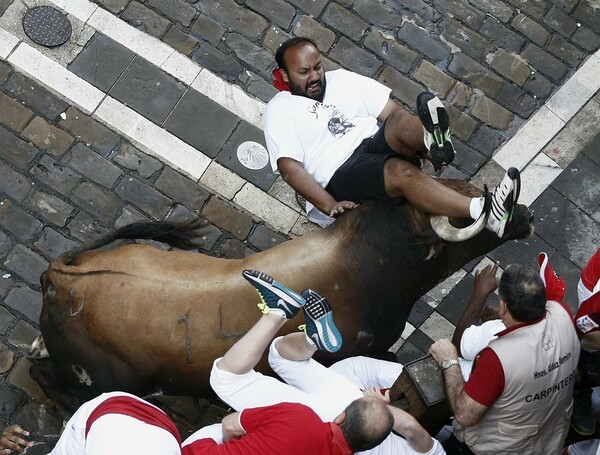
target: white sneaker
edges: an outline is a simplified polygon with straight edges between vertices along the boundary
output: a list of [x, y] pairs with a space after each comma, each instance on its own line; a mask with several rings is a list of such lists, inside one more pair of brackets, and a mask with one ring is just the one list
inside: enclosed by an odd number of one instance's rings
[[507, 227], [511, 224], [515, 208], [520, 192], [520, 174], [517, 168], [510, 167], [503, 179], [495, 189], [492, 195], [492, 200], [490, 214], [488, 219], [487, 228], [495, 233], [498, 237], [502, 238], [507, 231]]

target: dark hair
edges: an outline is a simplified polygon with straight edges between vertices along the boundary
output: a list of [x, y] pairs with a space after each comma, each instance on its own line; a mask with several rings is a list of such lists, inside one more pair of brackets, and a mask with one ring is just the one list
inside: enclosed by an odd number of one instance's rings
[[362, 452], [373, 448], [380, 444], [391, 432], [394, 422], [393, 416], [384, 402], [376, 398], [361, 398], [353, 401], [345, 410], [345, 418], [340, 427], [345, 437], [348, 444], [353, 452]]
[[536, 271], [530, 267], [518, 264], [514, 264], [507, 267], [503, 273], [500, 280], [498, 290], [500, 298], [504, 300], [512, 317], [519, 322], [530, 322], [542, 317], [545, 311], [546, 299], [544, 282]]
[[279, 68], [287, 71], [285, 64], [284, 58], [286, 52], [289, 48], [301, 45], [308, 44], [313, 45], [318, 50], [317, 44], [311, 39], [306, 37], [295, 37], [290, 39], [289, 39], [282, 43], [276, 52], [275, 57], [276, 62]]

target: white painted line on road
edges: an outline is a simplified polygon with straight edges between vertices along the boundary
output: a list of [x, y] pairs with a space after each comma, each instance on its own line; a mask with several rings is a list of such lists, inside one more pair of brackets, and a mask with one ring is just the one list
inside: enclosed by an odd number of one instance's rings
[[246, 180], [236, 174], [213, 160], [201, 177], [200, 182], [207, 187], [213, 189], [226, 198], [230, 200], [234, 198], [235, 194], [243, 187], [246, 182]]
[[2, 28], [0, 28], [0, 58], [7, 59], [10, 54], [19, 43], [19, 39], [15, 36]]
[[102, 100], [105, 94], [87, 82], [43, 54], [26, 43], [21, 42], [14, 52], [9, 56], [8, 61], [24, 73], [35, 79], [55, 94], [68, 99], [81, 110], [87, 114], [91, 114], [96, 108]]
[[565, 122], [545, 106], [542, 106], [520, 130], [494, 155], [492, 159], [505, 169], [512, 167], [522, 170], [564, 126]]
[[173, 52], [161, 66], [162, 70], [175, 77], [187, 85], [190, 86], [202, 70], [200, 66], [196, 64], [187, 57], [177, 52]]
[[542, 152], [524, 169], [521, 175], [521, 190], [519, 202], [528, 206], [532, 204], [553, 181], [560, 175], [563, 170], [559, 165]]
[[95, 4], [90, 2], [87, 0], [49, 0], [58, 8], [70, 14], [85, 23], [91, 16], [99, 7]]

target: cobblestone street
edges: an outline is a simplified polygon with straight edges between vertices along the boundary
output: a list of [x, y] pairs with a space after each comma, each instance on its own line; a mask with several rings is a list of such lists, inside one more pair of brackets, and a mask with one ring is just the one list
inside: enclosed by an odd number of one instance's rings
[[[451, 336], [473, 287], [473, 271], [495, 260], [503, 267], [514, 262], [533, 265], [536, 253], [546, 250], [554, 267], [568, 285], [567, 304], [576, 308], [579, 273], [600, 243], [600, 3], [596, 0], [332, 0], [94, 0], [0, 0], [0, 424], [19, 423], [33, 433], [32, 440], [42, 442], [27, 452], [33, 455], [47, 453], [54, 446], [66, 416], [30, 376], [29, 348], [39, 333], [39, 317], [42, 305], [40, 276], [51, 260], [69, 249], [96, 239], [115, 228], [140, 220], [206, 219], [207, 229], [199, 251], [218, 257], [242, 259], [318, 228], [306, 220], [293, 192], [270, 167], [250, 170], [237, 159], [237, 146], [248, 140], [264, 144], [262, 117], [264, 105], [276, 92], [271, 83], [275, 49], [288, 37], [306, 35], [318, 42], [327, 69], [346, 68], [388, 84], [394, 97], [413, 112], [416, 95], [427, 88], [442, 98], [450, 113], [456, 160], [439, 175], [494, 186], [510, 165], [521, 169], [523, 184], [521, 199], [535, 214], [535, 234], [525, 241], [511, 242], [474, 261], [417, 302], [402, 337], [391, 349], [402, 364], [424, 355], [433, 340]], [[55, 6], [68, 17], [74, 30], [68, 43], [49, 49], [32, 42], [23, 31], [22, 20], [26, 10], [43, 5]], [[184, 437], [200, 425], [216, 421], [225, 411], [200, 398], [158, 396], [151, 398], [173, 415]]]

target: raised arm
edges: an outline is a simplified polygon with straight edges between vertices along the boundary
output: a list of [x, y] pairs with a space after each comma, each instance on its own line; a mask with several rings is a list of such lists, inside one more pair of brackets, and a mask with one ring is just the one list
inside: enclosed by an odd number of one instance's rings
[[356, 207], [356, 203], [349, 201], [337, 201], [305, 170], [300, 162], [288, 157], [284, 157], [277, 160], [277, 166], [282, 177], [286, 182], [304, 198], [324, 213], [334, 217], [346, 211]]

